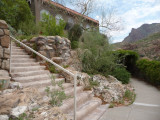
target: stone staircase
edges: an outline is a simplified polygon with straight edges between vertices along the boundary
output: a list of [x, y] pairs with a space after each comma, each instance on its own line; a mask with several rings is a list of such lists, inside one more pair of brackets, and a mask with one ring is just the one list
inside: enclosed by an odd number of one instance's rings
[[[34, 87], [38, 89], [42, 94], [42, 95], [46, 93], [44, 91], [48, 85], [50, 87], [52, 88], [54, 86], [51, 86], [51, 77], [50, 79], [51, 73], [47, 70], [45, 70], [45, 66], [41, 66], [36, 60], [30, 57], [24, 50], [19, 47], [17, 47], [13, 42], [12, 46], [11, 63], [11, 75], [13, 80], [21, 83], [23, 87]], [[83, 87], [81, 86], [77, 86], [77, 120], [98, 120], [102, 115], [107, 108], [106, 105], [101, 105], [102, 103], [100, 99], [98, 98], [93, 97], [92, 92], [90, 91], [83, 91]], [[70, 119], [73, 119], [74, 99], [73, 97], [70, 98], [65, 100], [60, 108], [64, 113], [68, 115]], [[58, 74], [53, 74], [55, 77], [55, 82], [64, 81], [63, 85], [66, 95], [68, 95], [73, 96], [74, 92], [74, 89], [73, 84], [69, 83], [65, 83], [65, 78], [61, 78]]]

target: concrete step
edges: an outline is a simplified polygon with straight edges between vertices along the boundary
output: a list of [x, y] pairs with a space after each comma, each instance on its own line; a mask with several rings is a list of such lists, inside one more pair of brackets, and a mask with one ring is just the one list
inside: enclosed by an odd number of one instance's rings
[[101, 105], [95, 109], [92, 113], [88, 114], [87, 116], [82, 119], [83, 120], [99, 120], [107, 110], [109, 106], [109, 104], [105, 104], [107, 105]]
[[21, 67], [34, 66], [39, 66], [41, 65], [37, 62], [28, 62], [26, 63], [11, 63], [11, 66], [14, 67]]
[[[65, 94], [69, 96], [74, 96], [74, 87], [70, 87], [72, 88], [69, 88], [65, 90]], [[76, 90], [77, 94], [81, 92], [83, 92], [84, 87], [82, 86], [77, 86], [77, 92]]]
[[101, 100], [97, 98], [93, 98], [93, 99], [88, 101], [78, 108], [76, 114], [77, 112], [77, 120], [81, 120], [86, 116], [91, 113], [98, 107], [102, 104], [102, 101]]
[[23, 49], [21, 47], [13, 46], [12, 44], [12, 49]]
[[[47, 79], [47, 80], [36, 81], [34, 82], [22, 83], [22, 86], [25, 87], [46, 87], [51, 85], [52, 83], [51, 84], [51, 79]], [[62, 78], [58, 78], [54, 80], [57, 82], [63, 81], [66, 79]]]
[[38, 75], [23, 77], [18, 77], [12, 78], [14, 81], [22, 83], [30, 82], [34, 81], [32, 82], [37, 81], [48, 79], [51, 79], [51, 76], [48, 74], [44, 74], [42, 75]]
[[[69, 83], [63, 83], [62, 85], [64, 89], [73, 88], [73, 84]], [[43, 95], [45, 94], [46, 85], [45, 87], [42, 87], [37, 90]], [[52, 90], [54, 89], [52, 88], [57, 89], [58, 89], [60, 88], [56, 86], [57, 87], [55, 88], [55, 86], [51, 86], [52, 85], [46, 87], [49, 87], [51, 91]]]
[[50, 73], [48, 70], [36, 70], [38, 71], [33, 71], [21, 72], [11, 73], [12, 77], [24, 77], [38, 75], [47, 74], [51, 74]]
[[[86, 91], [88, 92], [84, 92], [77, 94], [77, 100], [76, 98], [77, 102], [77, 107], [78, 107], [82, 104], [83, 104], [87, 101], [91, 99], [92, 97], [91, 93], [93, 92], [90, 91]], [[63, 110], [61, 111], [65, 113], [69, 113], [73, 111], [74, 105], [74, 98], [69, 98], [69, 99], [64, 101], [62, 106], [60, 106], [60, 109]]]
[[45, 66], [30, 66], [26, 67], [12, 67], [11, 70], [12, 73], [21, 72], [34, 71], [40, 70], [44, 70], [45, 68]]
[[28, 53], [24, 52], [13, 52], [12, 50], [12, 55], [28, 55]]
[[25, 50], [20, 48], [21, 49], [12, 49], [12, 52], [25, 52]]
[[[73, 96], [74, 92], [74, 88], [72, 84], [70, 82], [71, 85], [64, 88], [65, 87], [63, 87], [66, 95], [69, 96]], [[82, 86], [77, 86], [77, 94], [83, 91], [84, 87]], [[39, 89], [39, 90], [42, 95], [46, 94], [45, 93], [45, 91], [46, 87], [42, 88]], [[56, 89], [56, 90], [60, 89], [57, 85], [56, 87], [54, 86], [49, 86], [50, 90], [52, 90]], [[65, 84], [67, 83], [62, 83]]]
[[11, 62], [14, 63], [21, 63], [32, 62], [36, 62], [36, 60], [31, 58], [22, 58], [20, 59], [11, 59]]
[[25, 50], [20, 47], [13, 47], [12, 45], [12, 50]]
[[31, 56], [27, 55], [12, 55], [11, 57], [12, 59], [19, 58], [17, 59], [26, 58], [31, 58]]

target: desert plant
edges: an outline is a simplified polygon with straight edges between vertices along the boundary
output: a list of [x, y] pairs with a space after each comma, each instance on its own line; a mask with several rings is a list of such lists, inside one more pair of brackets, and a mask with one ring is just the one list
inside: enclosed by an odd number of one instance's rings
[[48, 15], [44, 13], [42, 16], [42, 21], [40, 22], [41, 32], [42, 35], [51, 36], [60, 35], [58, 36], [63, 36], [64, 34], [64, 30], [66, 23], [65, 24], [64, 20], [60, 20], [58, 25], [57, 23], [56, 25], [56, 20], [53, 16], [49, 15]]
[[49, 71], [52, 73], [56, 73], [56, 69], [55, 66], [50, 64], [49, 67]]
[[129, 105], [133, 103], [135, 101], [136, 95], [134, 92], [135, 91], [126, 90], [124, 95], [124, 99], [128, 99], [126, 100], [130, 101]]
[[[65, 94], [63, 86], [62, 87], [63, 81], [57, 82], [56, 83], [55, 78], [53, 75], [51, 76], [52, 82], [51, 80], [53, 88], [51, 91], [50, 87], [47, 87], [46, 90], [45, 90], [48, 96], [51, 97], [50, 104], [53, 106], [61, 106], [64, 99], [65, 100], [67, 98], [66, 94]], [[58, 88], [55, 87], [58, 86]]]
[[114, 103], [110, 103], [109, 108], [114, 108], [115, 106], [115, 104]]
[[130, 73], [123, 67], [116, 67], [111, 74], [115, 77], [120, 81], [123, 83], [121, 84], [128, 84], [130, 80]]
[[3, 81], [0, 81], [0, 90], [2, 90], [5, 84], [5, 80], [1, 80]]
[[114, 62], [115, 60], [113, 55], [111, 51], [112, 49], [111, 50], [110, 46], [108, 42], [108, 39], [102, 35], [98, 32], [87, 32], [85, 33], [84, 33], [81, 39], [79, 46], [82, 50], [82, 51], [79, 56], [82, 63], [82, 69], [83, 71], [88, 73], [89, 74], [101, 74], [105, 76], [107, 76], [107, 74], [109, 74], [116, 65]]

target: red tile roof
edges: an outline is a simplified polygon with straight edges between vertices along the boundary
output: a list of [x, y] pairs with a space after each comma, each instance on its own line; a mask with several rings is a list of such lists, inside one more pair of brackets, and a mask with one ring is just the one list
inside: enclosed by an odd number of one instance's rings
[[[53, 0], [43, 0], [43, 2], [47, 2], [52, 4], [55, 5], [55, 6], [67, 11], [67, 12], [81, 16], [82, 16], [82, 14], [78, 12], [66, 7], [62, 5], [52, 1]], [[83, 15], [84, 19], [85, 17], [86, 19], [96, 23], [97, 24], [99, 24], [99, 21], [89, 17], [85, 15]]]

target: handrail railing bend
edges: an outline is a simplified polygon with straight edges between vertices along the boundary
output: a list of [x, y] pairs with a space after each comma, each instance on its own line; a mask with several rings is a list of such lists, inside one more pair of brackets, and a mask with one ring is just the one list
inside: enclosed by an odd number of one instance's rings
[[[77, 78], [77, 74], [78, 73], [74, 74], [71, 72], [67, 70], [61, 66], [49, 59], [38, 52], [29, 47], [15, 38], [12, 36], [10, 36], [10, 37], [21, 45], [28, 49], [34, 53], [48, 62], [52, 64], [58, 68], [62, 70], [73, 77], [74, 79], [74, 120], [76, 120], [76, 110], [77, 106], [76, 101], [76, 92]], [[10, 72], [11, 70], [11, 57], [10, 59]], [[12, 49], [11, 49], [10, 53], [12, 52]], [[10, 48], [11, 48], [13, 47], [11, 45]]]

